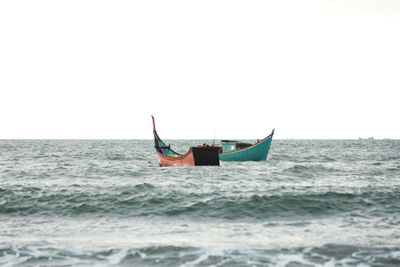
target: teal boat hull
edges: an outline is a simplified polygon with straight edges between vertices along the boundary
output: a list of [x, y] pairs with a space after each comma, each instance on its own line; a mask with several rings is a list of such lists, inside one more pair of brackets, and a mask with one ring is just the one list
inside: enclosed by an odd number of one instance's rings
[[267, 158], [271, 144], [273, 135], [274, 135], [274, 129], [271, 134], [265, 138], [252, 145], [248, 147], [227, 152], [223, 152], [219, 154], [219, 159], [222, 161], [265, 161]]

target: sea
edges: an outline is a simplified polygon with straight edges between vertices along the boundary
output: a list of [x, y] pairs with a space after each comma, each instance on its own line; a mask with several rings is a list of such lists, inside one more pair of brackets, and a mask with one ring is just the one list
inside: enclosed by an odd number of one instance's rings
[[[400, 266], [400, 140], [273, 140], [267, 160], [259, 162], [221, 162], [221, 166], [181, 167], [158, 167], [153, 140], [0, 140], [0, 266], [289, 266]], [[178, 152], [185, 153], [188, 148], [211, 140], [165, 140]], [[256, 140], [242, 140], [250, 143]]]

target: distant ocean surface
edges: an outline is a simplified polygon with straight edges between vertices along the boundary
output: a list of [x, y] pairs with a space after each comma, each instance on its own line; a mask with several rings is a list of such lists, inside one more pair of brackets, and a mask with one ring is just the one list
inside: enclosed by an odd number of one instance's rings
[[[400, 266], [400, 140], [273, 140], [267, 162], [223, 163], [218, 167], [158, 167], [153, 140], [0, 140], [0, 266], [244, 266]], [[185, 153], [190, 146], [213, 141], [205, 140], [167, 140], [176, 151]]]

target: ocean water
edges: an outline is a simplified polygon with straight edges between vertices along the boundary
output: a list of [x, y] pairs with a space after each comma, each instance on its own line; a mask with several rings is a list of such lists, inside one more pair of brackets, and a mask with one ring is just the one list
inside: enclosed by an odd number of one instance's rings
[[[158, 167], [152, 140], [0, 140], [0, 266], [400, 266], [400, 140], [273, 140], [267, 162], [222, 163], [217, 167], [184, 167], [166, 168]], [[185, 152], [190, 145], [202, 144], [205, 140], [168, 140], [178, 152]]]

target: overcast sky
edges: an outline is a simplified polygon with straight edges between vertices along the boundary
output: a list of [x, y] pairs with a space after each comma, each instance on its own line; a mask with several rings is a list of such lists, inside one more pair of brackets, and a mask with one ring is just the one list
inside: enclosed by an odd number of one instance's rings
[[155, 115], [158, 133], [163, 138], [198, 138], [203, 139], [244, 138], [253, 139], [265, 137], [275, 127], [275, 138], [353, 138], [373, 136], [377, 138], [400, 138], [400, 1], [395, 0], [245, 1], [187, 1], [71, 1], [3, 1], [0, 6], [0, 138], [152, 138], [151, 114]]

